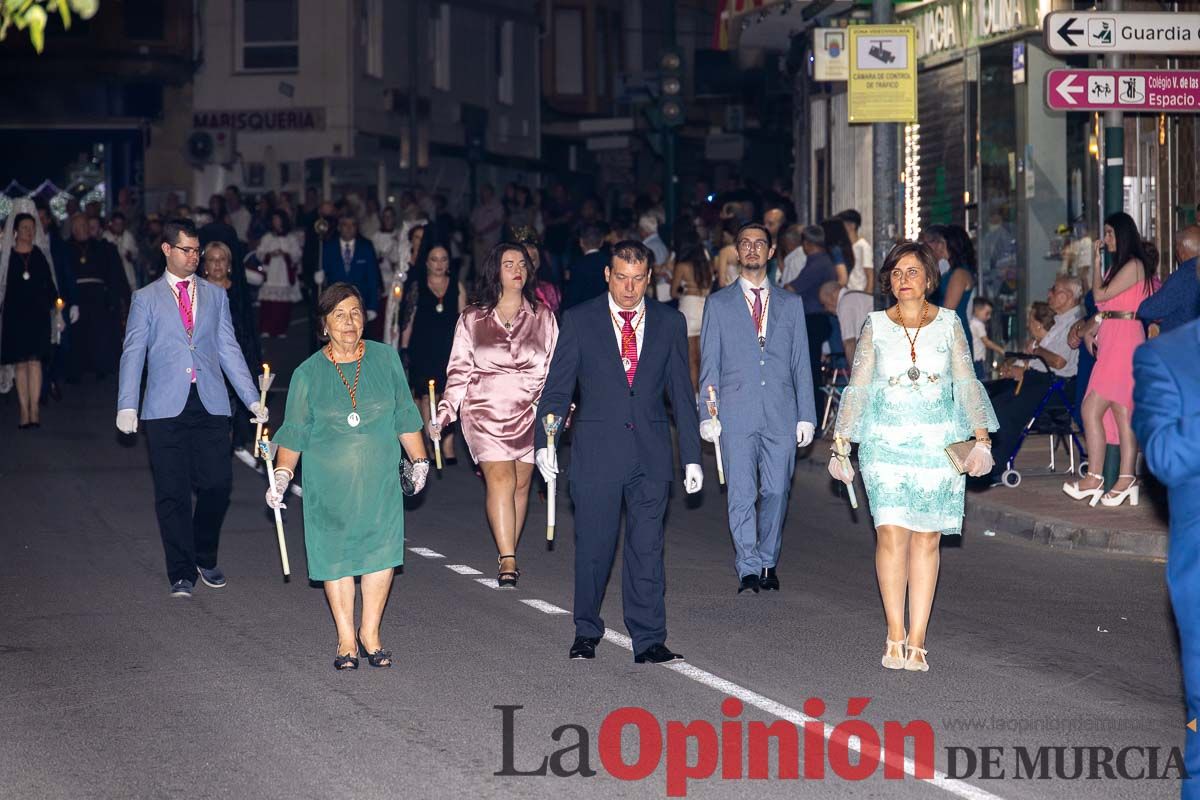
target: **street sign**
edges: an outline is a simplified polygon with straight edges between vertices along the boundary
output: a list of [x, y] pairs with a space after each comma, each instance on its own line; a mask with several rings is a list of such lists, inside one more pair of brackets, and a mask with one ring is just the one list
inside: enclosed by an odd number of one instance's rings
[[815, 28], [813, 32], [813, 79], [817, 81], [847, 81], [849, 66], [845, 28]]
[[1200, 113], [1200, 70], [1119, 70], [1055, 69], [1048, 72], [1046, 80], [1046, 103], [1051, 110], [1066, 111], [1097, 111], [1114, 110], [1135, 112], [1174, 113]]
[[1195, 55], [1200, 49], [1200, 13], [1148, 12], [1076, 12], [1062, 11], [1049, 13], [1044, 19], [1043, 30], [1045, 46], [1053, 53], [1063, 55], [1095, 53], [1154, 53]]
[[901, 122], [915, 122], [917, 118], [917, 71], [915, 37], [915, 28], [910, 25], [854, 25], [847, 28], [849, 43], [848, 117], [850, 123]]

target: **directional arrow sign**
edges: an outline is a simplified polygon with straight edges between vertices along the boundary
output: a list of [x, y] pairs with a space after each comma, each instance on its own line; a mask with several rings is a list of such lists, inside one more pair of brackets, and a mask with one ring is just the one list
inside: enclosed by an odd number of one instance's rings
[[1056, 32], [1067, 44], [1069, 48], [1075, 48], [1081, 46], [1081, 41], [1077, 41], [1075, 37], [1082, 41], [1085, 34], [1084, 28], [1080, 27], [1075, 27], [1079, 19], [1074, 16], [1070, 16]]
[[1079, 76], [1073, 73], [1068, 73], [1053, 89], [1057, 96], [1070, 107], [1082, 105], [1078, 96], [1086, 92], [1086, 88], [1081, 80], [1078, 86], [1075, 82]]
[[1049, 13], [1044, 20], [1043, 34], [1046, 48], [1055, 54], [1106, 53], [1151, 53], [1195, 55], [1200, 49], [1200, 13], [1148, 12], [1077, 12], [1064, 11]]
[[1045, 98], [1047, 105], [1051, 110], [1074, 111], [1119, 110], [1123, 111], [1165, 113], [1200, 113], [1200, 70], [1124, 70], [1054, 69], [1047, 72]]

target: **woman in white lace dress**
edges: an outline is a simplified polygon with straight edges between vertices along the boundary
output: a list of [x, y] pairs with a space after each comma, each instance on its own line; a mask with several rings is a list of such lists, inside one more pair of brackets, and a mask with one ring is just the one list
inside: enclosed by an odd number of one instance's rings
[[[948, 445], [974, 436], [976, 443], [965, 463], [971, 476], [986, 475], [992, 465], [988, 432], [999, 428], [988, 395], [975, 376], [972, 356], [956, 312], [929, 304], [927, 297], [938, 285], [937, 261], [925, 245], [906, 242], [893, 247], [879, 273], [881, 288], [899, 301], [890, 310], [872, 312], [863, 328], [855, 354], [850, 382], [843, 394], [835, 430], [835, 450], [828, 469], [835, 479], [850, 483], [855, 475], [848, 459], [849, 442], [859, 442], [859, 461], [877, 533], [876, 570], [887, 621], [887, 635], [882, 665], [887, 668], [927, 671], [925, 637], [937, 581], [941, 535], [960, 535], [964, 509], [965, 477], [956, 471], [944, 449]], [[909, 620], [905, 627], [906, 594]]]
[[260, 311], [260, 326], [263, 337], [273, 336], [284, 337], [288, 330], [292, 305], [301, 299], [301, 288], [298, 278], [301, 265], [302, 243], [290, 230], [290, 222], [285, 212], [275, 209], [270, 216], [271, 231], [263, 235], [255, 252], [266, 274], [266, 281], [259, 291]]

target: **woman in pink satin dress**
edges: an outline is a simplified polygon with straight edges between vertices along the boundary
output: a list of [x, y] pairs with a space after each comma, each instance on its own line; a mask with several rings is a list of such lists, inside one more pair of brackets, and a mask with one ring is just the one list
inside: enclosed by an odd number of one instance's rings
[[468, 306], [458, 320], [437, 422], [430, 425], [430, 437], [437, 438], [441, 429], [458, 419], [464, 439], [483, 472], [487, 489], [487, 512], [498, 553], [498, 582], [501, 587], [515, 587], [520, 574], [515, 554], [526, 513], [534, 460], [535, 408], [543, 388], [558, 335], [557, 321], [550, 309], [536, 298], [533, 263], [524, 245], [503, 242], [492, 249], [483, 262], [479, 278], [479, 297]]
[[[1105, 219], [1103, 242], [1098, 244], [1092, 276], [1093, 294], [1100, 312], [1083, 337], [1091, 349], [1094, 345], [1096, 360], [1081, 409], [1091, 466], [1101, 467], [1106, 446], [1105, 421], [1107, 414], [1116, 425], [1120, 449], [1120, 476], [1109, 492], [1103, 493], [1103, 475], [1090, 471], [1081, 481], [1063, 484], [1064, 492], [1075, 499], [1088, 500], [1091, 505], [1119, 506], [1128, 498], [1132, 505], [1138, 505], [1140, 490], [1134, 473], [1138, 447], [1130, 422], [1133, 406], [1133, 353], [1145, 339], [1143, 326], [1135, 313], [1140, 303], [1156, 290], [1157, 282], [1153, 272], [1154, 262], [1148, 255], [1134, 221], [1128, 214], [1117, 212]], [[1111, 252], [1113, 268], [1104, 274], [1101, 246]]]

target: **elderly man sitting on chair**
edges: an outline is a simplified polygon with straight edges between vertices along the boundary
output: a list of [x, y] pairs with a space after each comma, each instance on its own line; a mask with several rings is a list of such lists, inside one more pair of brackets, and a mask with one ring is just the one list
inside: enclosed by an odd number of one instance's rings
[[1060, 378], [1074, 379], [1078, 369], [1078, 352], [1068, 345], [1068, 335], [1072, 325], [1084, 315], [1082, 282], [1076, 277], [1061, 275], [1048, 291], [1048, 302], [1055, 314], [1053, 324], [1030, 352], [1041, 357], [1021, 365], [1014, 363], [1005, 364], [1002, 374], [1011, 381], [998, 392], [993, 393], [992, 401], [1001, 428], [992, 436], [995, 461], [989, 480], [994, 484], [998, 482], [1020, 433], [1055, 380]]

